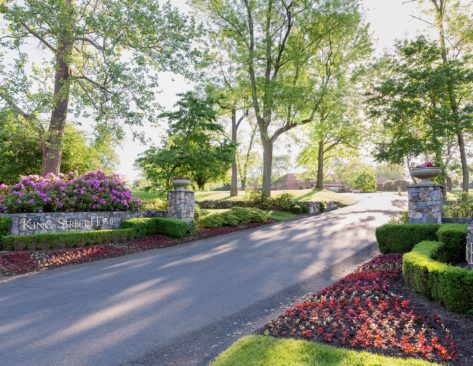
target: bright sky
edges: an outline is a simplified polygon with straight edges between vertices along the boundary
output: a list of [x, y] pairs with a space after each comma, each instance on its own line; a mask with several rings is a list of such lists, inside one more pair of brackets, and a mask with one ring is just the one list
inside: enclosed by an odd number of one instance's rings
[[[386, 49], [390, 49], [397, 39], [411, 38], [423, 30], [425, 30], [425, 24], [418, 20], [411, 17], [412, 14], [419, 15], [420, 11], [416, 4], [410, 3], [404, 3], [405, 0], [364, 0], [367, 21], [371, 24], [371, 29], [375, 43], [376, 50], [376, 54], [380, 54]], [[134, 179], [139, 175], [139, 171], [134, 168], [134, 162], [138, 155], [148, 148], [138, 142], [134, 142], [131, 138], [127, 138], [122, 147], [118, 150], [120, 157], [119, 173], [125, 176], [130, 181]], [[171, 108], [176, 100], [176, 94], [191, 88], [182, 78], [169, 75], [164, 75], [161, 80], [160, 85], [163, 91], [159, 98], [161, 103], [165, 106]], [[159, 141], [157, 128], [145, 128], [148, 137], [152, 138], [155, 142]], [[183, 10], [188, 11], [185, 0], [173, 0], [172, 3]]]

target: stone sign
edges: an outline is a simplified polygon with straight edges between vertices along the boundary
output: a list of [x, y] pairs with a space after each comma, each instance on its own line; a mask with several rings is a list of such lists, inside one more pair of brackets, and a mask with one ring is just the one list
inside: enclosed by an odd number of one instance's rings
[[24, 235], [57, 232], [64, 232], [85, 231], [105, 229], [115, 229], [120, 228], [121, 222], [132, 218], [136, 218], [158, 216], [166, 216], [166, 211], [139, 211], [135, 212], [121, 211], [112, 211], [110, 212], [67, 212], [45, 213], [30, 213], [8, 214], [1, 214], [2, 217], [10, 218], [12, 222], [10, 230], [10, 235]]

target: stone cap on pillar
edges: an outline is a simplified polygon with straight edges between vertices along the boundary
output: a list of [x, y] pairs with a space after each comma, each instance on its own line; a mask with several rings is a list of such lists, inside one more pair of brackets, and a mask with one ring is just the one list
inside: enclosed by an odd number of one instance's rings
[[423, 184], [412, 184], [414, 185], [410, 185], [406, 188], [439, 188], [443, 189], [444, 187], [443, 185], [437, 184], [431, 184], [427, 185]]

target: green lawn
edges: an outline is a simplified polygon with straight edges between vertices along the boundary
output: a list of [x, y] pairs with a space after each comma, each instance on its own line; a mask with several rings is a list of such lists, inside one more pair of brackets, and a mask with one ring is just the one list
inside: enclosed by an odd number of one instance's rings
[[328, 346], [302, 340], [288, 339], [280, 339], [267, 336], [249, 336], [241, 339], [221, 354], [218, 357], [210, 366], [426, 366], [439, 365], [424, 361], [412, 359], [404, 359], [387, 357], [366, 352], [360, 352]]
[[[306, 190], [287, 190], [273, 191], [272, 194], [273, 197], [283, 193], [290, 193], [294, 195], [297, 201], [337, 201], [344, 205], [349, 205], [354, 203], [357, 201], [350, 196], [326, 190], [316, 190], [308, 189]], [[230, 197], [229, 191], [209, 191], [205, 192], [195, 192], [196, 201], [213, 200], [244, 200], [245, 198], [244, 192], [240, 192], [240, 195], [236, 197]], [[132, 195], [145, 201], [156, 199], [166, 199], [166, 195], [165, 192], [151, 192], [135, 191]]]
[[[284, 221], [292, 219], [299, 216], [290, 212], [280, 211], [271, 211], [271, 215], [270, 218], [274, 220], [280, 221]], [[230, 210], [228, 209], [205, 209], [210, 213], [222, 213]]]

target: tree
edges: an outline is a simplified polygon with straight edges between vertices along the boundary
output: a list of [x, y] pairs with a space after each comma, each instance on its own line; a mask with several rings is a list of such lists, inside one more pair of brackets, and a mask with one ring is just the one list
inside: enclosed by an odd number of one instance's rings
[[[28, 125], [23, 118], [7, 109], [1, 109], [0, 114], [0, 182], [11, 184], [17, 183], [20, 177], [32, 174], [37, 175], [41, 170], [41, 150], [43, 143], [39, 130]], [[71, 125], [67, 125], [65, 130], [62, 149], [63, 153], [62, 165], [65, 172], [77, 171], [82, 174], [95, 169], [110, 171], [115, 167], [117, 156], [109, 142], [97, 139], [91, 144], [87, 143], [84, 133], [78, 130]]]
[[[464, 192], [468, 192], [469, 188], [469, 171], [468, 167], [464, 133], [471, 129], [471, 118], [465, 116], [464, 111], [462, 111], [462, 102], [466, 99], [471, 99], [471, 86], [466, 86], [461, 77], [464, 69], [465, 61], [473, 56], [471, 52], [471, 42], [472, 40], [471, 29], [473, 25], [473, 20], [469, 15], [471, 12], [470, 4], [464, 8], [458, 0], [428, 0], [431, 6], [431, 10], [434, 16], [434, 22], [426, 22], [431, 26], [433, 25], [436, 29], [438, 34], [439, 52], [441, 57], [445, 79], [445, 83], [444, 87], [447, 94], [447, 100], [451, 109], [450, 122], [452, 129], [456, 136], [460, 155], [463, 179], [462, 187]], [[470, 98], [465, 98], [467, 94]]]
[[385, 58], [375, 67], [383, 69], [382, 75], [379, 79], [375, 79], [367, 100], [368, 107], [367, 112], [371, 119], [382, 121], [382, 129], [378, 132], [376, 157], [378, 161], [384, 161], [397, 164], [407, 162], [418, 156], [424, 156], [428, 161], [432, 155], [437, 164], [443, 168], [444, 172], [452, 156], [454, 137], [458, 135], [457, 125], [451, 123], [452, 119], [461, 119], [464, 124], [468, 123], [472, 105], [466, 101], [453, 112], [448, 98], [448, 80], [454, 77], [457, 90], [466, 89], [472, 86], [473, 74], [464, 64], [457, 63], [456, 67], [449, 65], [449, 78], [446, 71], [438, 45], [422, 37], [413, 41], [398, 43], [395, 54]]
[[354, 188], [355, 188], [365, 193], [376, 192], [376, 178], [373, 172], [371, 171], [364, 171], [359, 174], [356, 178], [354, 182]]
[[142, 168], [145, 176], [156, 188], [169, 189], [172, 178], [182, 176], [188, 177], [197, 185], [199, 189], [203, 189], [206, 183], [222, 179], [226, 174], [230, 167], [235, 147], [224, 135], [223, 127], [217, 121], [217, 114], [215, 110], [215, 100], [209, 97], [200, 97], [191, 91], [181, 95], [174, 111], [161, 114], [160, 118], [167, 118], [169, 125], [168, 136], [162, 147], [153, 147], [146, 151], [137, 161], [138, 165]]
[[298, 164], [308, 167], [311, 172], [315, 166], [316, 180], [316, 188], [320, 189], [324, 189], [325, 165], [337, 156], [349, 154], [358, 148], [360, 143], [363, 130], [363, 126], [361, 120], [357, 114], [356, 103], [350, 88], [349, 89], [344, 80], [340, 78], [338, 83], [333, 85], [333, 89], [329, 92], [318, 110], [316, 118], [308, 127], [306, 147], [301, 152], [298, 159]]
[[[153, 70], [162, 71], [185, 72], [191, 68], [186, 59], [199, 53], [192, 49], [192, 40], [196, 34], [196, 28], [193, 21], [183, 16], [167, 2], [162, 5], [156, 1], [141, 0], [129, 1], [103, 0], [33, 0], [23, 1], [5, 0], [0, 6], [0, 24], [5, 23], [5, 35], [0, 38], [11, 57], [15, 51], [17, 55], [14, 64], [3, 64], [4, 79], [0, 83], [0, 100], [26, 119], [36, 119], [45, 114], [50, 115], [43, 152], [42, 174], [59, 173], [61, 164], [63, 139], [68, 115], [72, 112], [77, 116], [94, 119], [99, 132], [105, 129], [115, 132], [116, 137], [123, 137], [122, 124], [140, 125], [146, 120], [152, 120], [157, 106], [154, 91], [157, 85], [157, 78]], [[45, 52], [44, 60], [31, 61], [36, 57], [27, 46], [33, 42], [39, 42], [41, 50]]]
[[[332, 68], [337, 59], [344, 59], [347, 52], [352, 52], [352, 48], [358, 49], [366, 48], [368, 44], [367, 28], [363, 23], [357, 0], [323, 1], [288, 2], [281, 0], [242, 0], [237, 2], [228, 0], [192, 0], [197, 7], [210, 15], [213, 21], [213, 28], [234, 44], [236, 51], [232, 56], [246, 73], [246, 79], [250, 89], [252, 104], [258, 126], [263, 149], [263, 194], [269, 196], [271, 192], [271, 181], [274, 144], [279, 137], [293, 128], [313, 121], [316, 113], [335, 72]], [[347, 45], [342, 49], [332, 49], [332, 41], [335, 37], [347, 37]]]
[[240, 177], [241, 184], [241, 188], [244, 192], [246, 189], [248, 179], [248, 175], [250, 167], [255, 163], [256, 159], [256, 155], [253, 151], [256, 142], [257, 124], [254, 122], [250, 122], [250, 131], [248, 140], [248, 144], [239, 144], [236, 150], [238, 173]]

